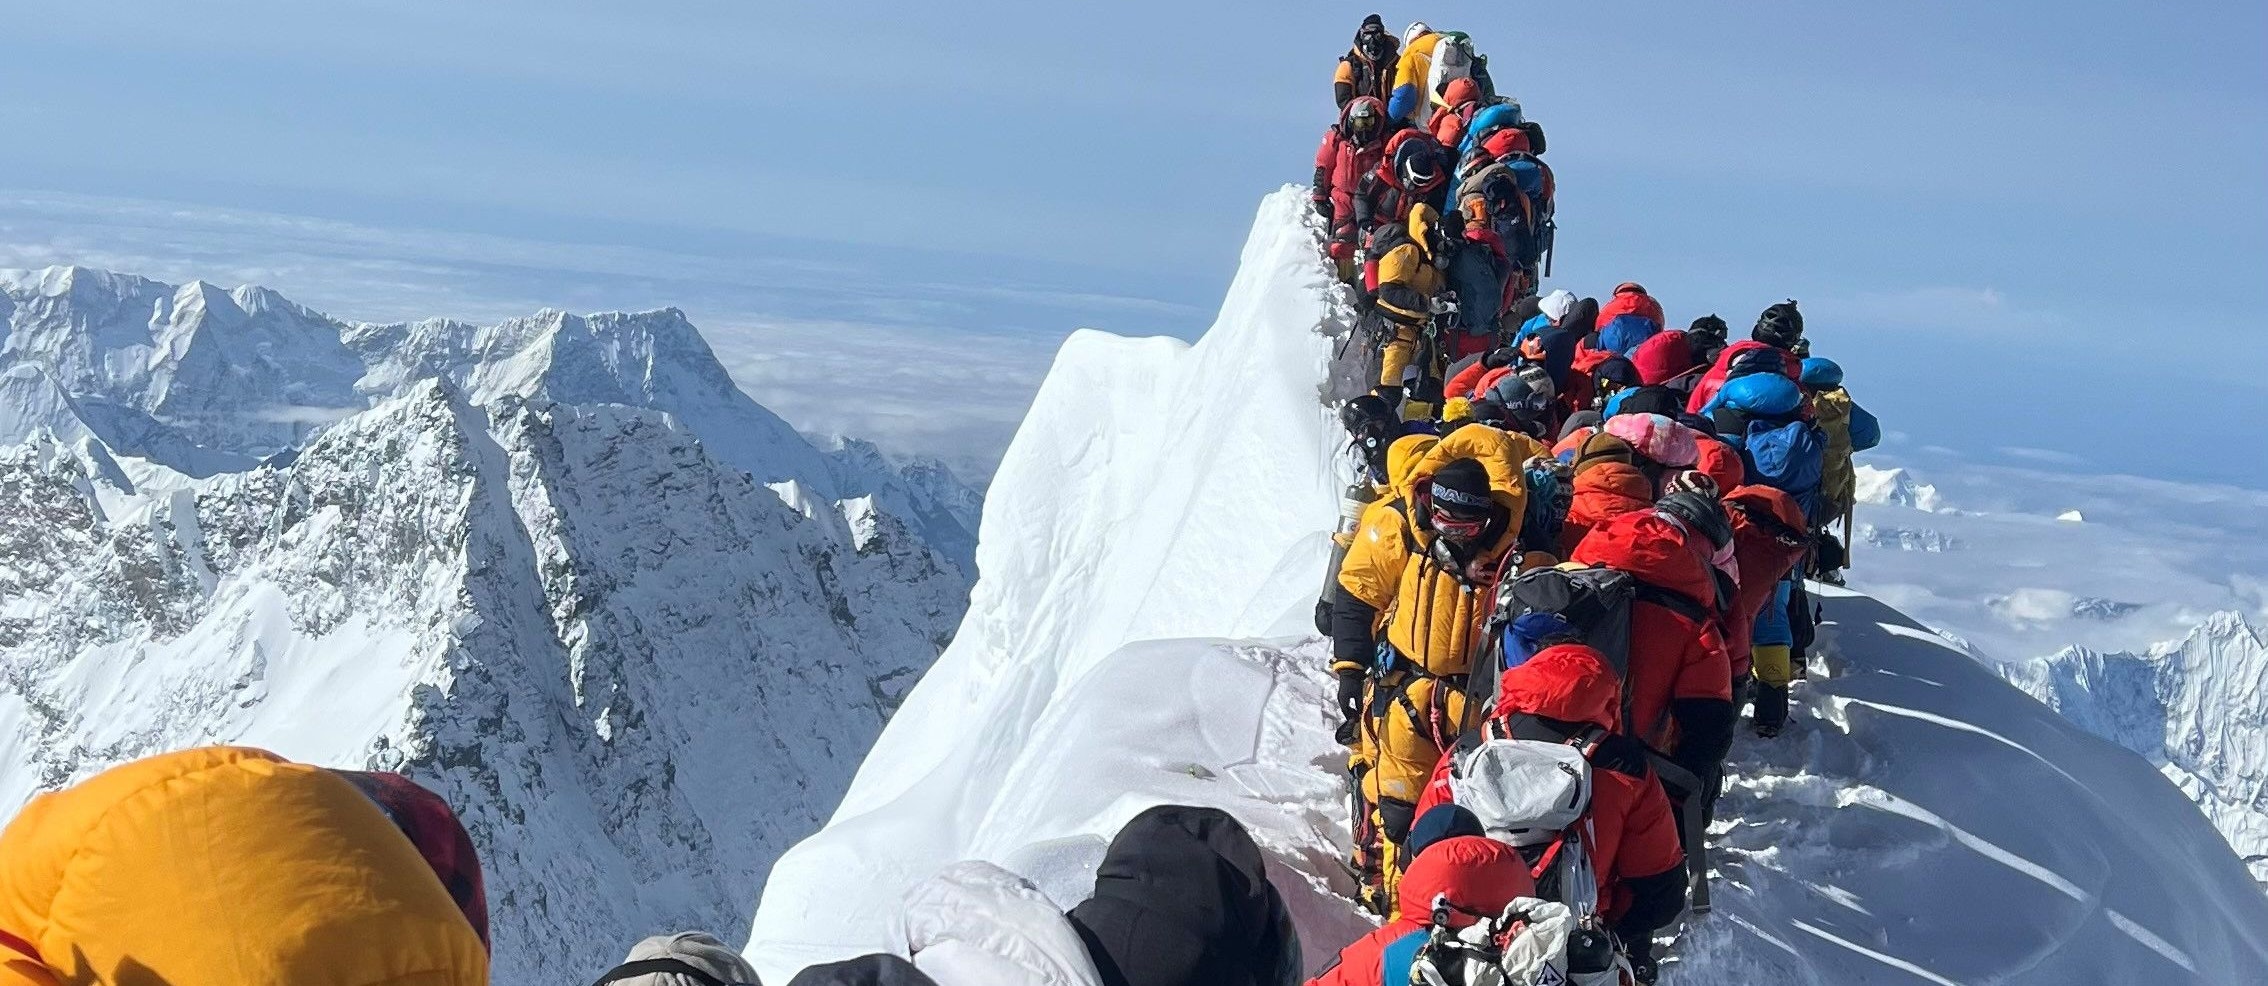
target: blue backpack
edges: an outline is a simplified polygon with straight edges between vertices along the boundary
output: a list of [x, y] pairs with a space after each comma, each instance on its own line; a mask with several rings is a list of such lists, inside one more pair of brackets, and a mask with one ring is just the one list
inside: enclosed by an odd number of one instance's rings
[[1660, 331], [1661, 327], [1651, 319], [1639, 314], [1623, 314], [1615, 317], [1598, 330], [1598, 347], [1625, 356]]
[[1823, 521], [1819, 514], [1824, 508], [1821, 496], [1827, 441], [1824, 431], [1812, 422], [1798, 418], [1789, 420], [1755, 419], [1750, 421], [1740, 443], [1748, 481], [1770, 486], [1788, 494], [1803, 508], [1808, 521], [1815, 524]]
[[1469, 122], [1465, 135], [1458, 148], [1460, 157], [1479, 146], [1486, 137], [1501, 129], [1520, 126], [1524, 121], [1521, 107], [1515, 101], [1488, 106], [1478, 111]]

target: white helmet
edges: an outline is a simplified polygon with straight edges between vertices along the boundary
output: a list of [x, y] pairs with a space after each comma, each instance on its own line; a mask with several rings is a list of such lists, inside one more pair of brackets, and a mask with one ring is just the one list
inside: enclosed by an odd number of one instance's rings
[[1405, 30], [1403, 37], [1404, 44], [1408, 45], [1424, 35], [1434, 32], [1424, 21], [1413, 21]]

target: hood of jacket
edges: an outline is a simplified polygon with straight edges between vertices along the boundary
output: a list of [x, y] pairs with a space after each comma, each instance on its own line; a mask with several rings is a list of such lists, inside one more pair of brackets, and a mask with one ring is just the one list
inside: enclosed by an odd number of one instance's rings
[[1706, 369], [1700, 364], [1685, 331], [1665, 330], [1655, 334], [1629, 352], [1627, 357], [1636, 369], [1643, 385], [1653, 386], [1666, 384]]
[[1738, 538], [1753, 531], [1754, 536], [1771, 537], [1780, 532], [1769, 530], [1770, 525], [1763, 522], [1764, 517], [1776, 521], [1787, 532], [1800, 536], [1808, 529], [1802, 508], [1795, 498], [1783, 491], [1766, 485], [1757, 484], [1732, 488], [1723, 498]]
[[952, 865], [910, 890], [899, 916], [902, 939], [915, 966], [940, 986], [1100, 986], [1101, 979], [1078, 934], [1057, 908], [1029, 881], [985, 861], [963, 861]]
[[1574, 723], [1589, 723], [1610, 731], [1620, 728], [1621, 684], [1599, 651], [1581, 644], [1560, 644], [1543, 649], [1521, 665], [1505, 670], [1500, 677], [1496, 703], [1497, 715], [1524, 713]]
[[[1409, 864], [1398, 887], [1398, 911], [1400, 920], [1419, 926], [1430, 925], [1432, 904], [1437, 896], [1446, 895], [1449, 902], [1464, 910], [1489, 915], [1499, 915], [1512, 900], [1535, 893], [1528, 865], [1513, 847], [1481, 836], [1456, 836], [1434, 843]], [[1451, 924], [1457, 927], [1471, 925], [1475, 918], [1452, 911]]]
[[1146, 810], [1120, 829], [1098, 869], [1093, 895], [1068, 914], [1107, 982], [1154, 986], [1270, 986], [1297, 981], [1302, 963], [1299, 940], [1284, 902], [1267, 877], [1262, 853], [1243, 827], [1219, 809], [1167, 805]]
[[227, 986], [244, 983], [476, 985], [487, 982], [487, 955], [475, 930], [408, 838], [354, 785], [330, 771], [250, 748], [206, 747], [157, 756], [112, 768], [69, 788], [35, 798], [0, 835], [0, 969], [21, 983], [162, 982], [177, 986]]
[[1430, 452], [1439, 440], [1436, 436], [1420, 434], [1402, 436], [1389, 445], [1386, 460], [1386, 496], [1408, 496], [1416, 481], [1422, 478], [1419, 468], [1428, 462]]
[[1593, 530], [1574, 550], [1571, 559], [1582, 564], [1603, 566], [1625, 572], [1654, 587], [1678, 593], [1704, 606], [1712, 606], [1717, 597], [1716, 583], [1708, 557], [1709, 547], [1705, 538], [1687, 532], [1684, 527], [1649, 510], [1628, 512]]

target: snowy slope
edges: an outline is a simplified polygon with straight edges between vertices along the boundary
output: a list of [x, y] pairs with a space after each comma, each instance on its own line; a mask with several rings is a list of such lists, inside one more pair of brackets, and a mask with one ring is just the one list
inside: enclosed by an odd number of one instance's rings
[[2214, 616], [2182, 640], [2142, 651], [2105, 653], [2076, 647], [2046, 658], [2002, 667], [2007, 679], [2086, 729], [2144, 756], [2194, 799], [2238, 854], [2246, 859], [2257, 881], [2268, 889], [2268, 635], [2232, 612]]
[[[1338, 859], [1346, 838], [1320, 642], [1301, 636], [1320, 571], [1337, 482], [1328, 423], [1317, 403], [1335, 309], [1294, 189], [1265, 201], [1218, 323], [1195, 347], [1079, 335], [1067, 344], [989, 494], [979, 554], [982, 574], [960, 635], [886, 729], [829, 825], [782, 857], [764, 890], [748, 950], [769, 981], [813, 961], [890, 947], [889, 918], [906, 886], [960, 857], [987, 858], [1027, 874], [1064, 905], [1083, 897], [1105, 838], [1141, 807], [1164, 800], [1219, 805], [1252, 826], [1298, 914], [1311, 964], [1360, 930]], [[1780, 742], [1737, 750], [1737, 786], [1718, 825], [1720, 908], [1689, 929], [1669, 982], [1969, 983], [2256, 982], [2268, 978], [2268, 904], [2201, 816], [2145, 762], [2077, 729], [1932, 634], [1869, 598], [1843, 595], [1830, 601], [1829, 655], [1799, 690], [1800, 723]]]

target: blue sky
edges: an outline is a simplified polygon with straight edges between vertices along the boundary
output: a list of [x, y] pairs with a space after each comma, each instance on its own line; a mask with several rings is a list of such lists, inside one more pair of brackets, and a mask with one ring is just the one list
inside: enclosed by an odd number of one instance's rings
[[1855, 391], [1912, 445], [1995, 458], [2268, 487], [2268, 446], [2252, 424], [2268, 406], [2268, 343], [2259, 319], [2268, 279], [2268, 9], [2258, 4], [1572, 4], [1394, 9], [1332, 3], [956, 4], [576, 4], [494, 0], [478, 4], [373, 2], [53, 4], [0, 35], [0, 265], [90, 262], [166, 277], [259, 280], [346, 317], [493, 316], [535, 308], [686, 307], [754, 392], [798, 421], [936, 450], [978, 472], [998, 449], [1060, 335], [1074, 326], [1192, 335], [1208, 323], [1260, 193], [1304, 174], [1329, 109], [1328, 71], [1362, 13], [1379, 8], [1396, 28], [1415, 16], [1475, 34], [1499, 78], [1548, 129], [1562, 191], [1559, 285], [1594, 294], [1625, 278], [1647, 282], [1678, 322], [1714, 310], [1739, 325], [1782, 296], [1803, 301], [1820, 351], [1845, 362]]

